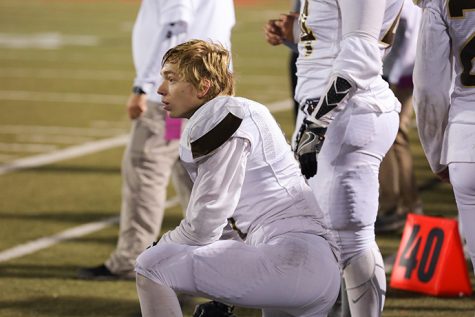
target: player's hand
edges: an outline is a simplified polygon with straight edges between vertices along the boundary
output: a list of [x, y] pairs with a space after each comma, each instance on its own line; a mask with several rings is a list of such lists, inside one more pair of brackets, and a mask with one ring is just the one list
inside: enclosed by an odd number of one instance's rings
[[293, 12], [288, 14], [282, 14], [279, 19], [273, 19], [268, 21], [264, 27], [264, 31], [267, 42], [272, 45], [279, 45], [285, 42], [284, 41], [292, 43], [294, 42], [293, 33], [294, 22], [298, 17], [298, 13]]
[[147, 98], [145, 94], [138, 95], [136, 94], [131, 94], [128, 100], [127, 105], [127, 111], [130, 119], [135, 119], [139, 117], [142, 113], [146, 111], [147, 107], [146, 102]]
[[436, 174], [441, 181], [443, 182], [450, 183], [450, 179], [449, 170], [447, 166], [445, 169], [437, 173]]
[[296, 145], [295, 153], [300, 163], [300, 167], [303, 175], [308, 179], [317, 174], [317, 157], [321, 150], [325, 138], [326, 128], [317, 125], [317, 124], [305, 119], [301, 126], [296, 138]]
[[264, 34], [267, 42], [270, 44], [274, 46], [279, 45], [283, 43], [282, 32], [280, 28], [277, 24], [278, 20], [272, 19], [267, 22], [264, 27]]
[[291, 43], [296, 43], [296, 39], [294, 39], [294, 31], [293, 29], [295, 20], [299, 18], [299, 13], [295, 12], [292, 12], [288, 14], [282, 14], [280, 18], [276, 23], [279, 28], [280, 28], [281, 32], [281, 36], [284, 42], [285, 41]]

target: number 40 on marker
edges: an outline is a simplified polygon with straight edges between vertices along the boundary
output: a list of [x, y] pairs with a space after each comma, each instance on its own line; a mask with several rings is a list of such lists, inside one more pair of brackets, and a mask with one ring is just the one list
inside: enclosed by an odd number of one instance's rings
[[465, 259], [458, 229], [457, 221], [438, 217], [432, 217], [413, 214], [409, 214], [407, 218], [391, 277], [390, 286], [394, 288], [423, 293], [435, 296], [470, 296], [472, 291]]

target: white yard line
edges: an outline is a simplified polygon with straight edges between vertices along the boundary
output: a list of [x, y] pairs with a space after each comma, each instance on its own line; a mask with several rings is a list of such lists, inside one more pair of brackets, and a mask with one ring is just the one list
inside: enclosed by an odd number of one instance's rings
[[133, 76], [132, 72], [112, 70], [94, 70], [62, 69], [41, 69], [21, 68], [0, 68], [0, 78], [33, 78], [56, 79], [60, 78], [63, 79], [92, 80], [110, 80], [129, 81]]
[[111, 217], [101, 221], [85, 224], [66, 230], [57, 234], [28, 242], [6, 250], [0, 253], [0, 262], [6, 261], [26, 255], [51, 246], [65, 240], [76, 238], [100, 230], [113, 224], [118, 222], [118, 217]]
[[18, 143], [0, 143], [0, 152], [18, 152], [37, 153], [50, 152], [56, 150], [58, 147], [55, 145], [46, 144]]
[[67, 145], [80, 144], [90, 142], [94, 140], [90, 137], [80, 136], [56, 135], [49, 135], [39, 134], [41, 135], [33, 134], [15, 134], [15, 140], [21, 142], [26, 142], [38, 144], [62, 144]]
[[50, 102], [71, 103], [94, 104], [126, 105], [126, 97], [113, 95], [93, 94], [67, 93], [43, 92], [8, 90], [0, 90], [0, 100], [23, 101], [37, 101]]
[[[0, 262], [2, 262], [27, 255], [56, 244], [62, 241], [73, 239], [95, 232], [115, 224], [119, 222], [119, 217], [115, 216], [98, 221], [89, 223], [68, 229], [57, 234], [37, 239], [0, 252]], [[167, 209], [178, 205], [178, 197], [175, 196], [166, 202], [165, 208]]]
[[279, 102], [274, 102], [268, 105], [269, 110], [272, 112], [278, 112], [290, 109], [293, 107], [293, 103], [292, 100], [288, 99], [287, 100], [277, 101]]
[[121, 134], [128, 131], [128, 129], [124, 127], [123, 128], [115, 127], [102, 128], [88, 127], [77, 127], [55, 126], [47, 126], [25, 125], [0, 125], [0, 134], [17, 134], [54, 135], [80, 136], [83, 137], [87, 136], [90, 137], [106, 137], [115, 136]]
[[[40, 155], [14, 161], [4, 165], [0, 165], [0, 175], [20, 169], [36, 167], [58, 161], [96, 152], [107, 149], [123, 145], [127, 142], [128, 135], [120, 135], [116, 137], [75, 146], [48, 154]], [[118, 217], [112, 217], [103, 220], [82, 225], [69, 229], [54, 235], [37, 239], [0, 252], [0, 262], [2, 262], [27, 255], [56, 244], [62, 241], [73, 239], [92, 233], [110, 226], [118, 222]], [[269, 104], [270, 111], [275, 112], [289, 109], [291, 106], [291, 100], [282, 101]], [[169, 208], [178, 204], [178, 198], [176, 196], [167, 201], [165, 208]]]
[[129, 137], [129, 134], [124, 134], [115, 137], [86, 143], [49, 153], [33, 156], [12, 161], [2, 165], [0, 165], [0, 175], [22, 169], [37, 167], [55, 162], [73, 158], [120, 146], [125, 145]]

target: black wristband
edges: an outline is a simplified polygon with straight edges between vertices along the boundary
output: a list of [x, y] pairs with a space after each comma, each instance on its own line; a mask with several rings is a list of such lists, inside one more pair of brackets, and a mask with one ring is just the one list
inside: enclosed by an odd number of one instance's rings
[[142, 95], [147, 93], [139, 86], [133, 86], [132, 90], [132, 94], [133, 93], [137, 95]]

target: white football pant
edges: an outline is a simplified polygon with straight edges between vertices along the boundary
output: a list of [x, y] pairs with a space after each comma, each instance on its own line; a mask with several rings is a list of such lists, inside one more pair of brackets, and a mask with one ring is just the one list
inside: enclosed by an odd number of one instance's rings
[[475, 272], [475, 177], [474, 179], [475, 171], [475, 163], [455, 163], [449, 163], [449, 171], [451, 184], [452, 184], [459, 214], [460, 222], [463, 227], [461, 228], [468, 248], [468, 252]]

